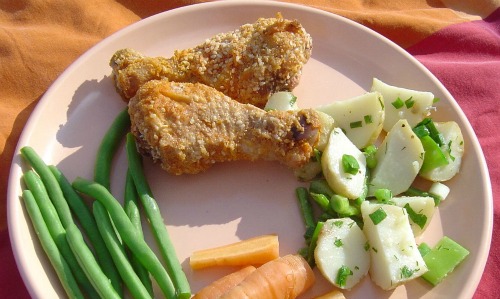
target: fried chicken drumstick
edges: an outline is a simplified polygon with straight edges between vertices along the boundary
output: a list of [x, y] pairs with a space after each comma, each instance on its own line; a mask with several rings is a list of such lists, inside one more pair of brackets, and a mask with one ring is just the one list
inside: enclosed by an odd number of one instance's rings
[[129, 110], [132, 126], [132, 132], [136, 137], [139, 150], [144, 155], [150, 156], [171, 174], [196, 173], [204, 171], [217, 162], [240, 160], [266, 160], [277, 161], [290, 167], [296, 169], [308, 162], [319, 139], [321, 127], [317, 113], [311, 109], [292, 111], [265, 111], [252, 105], [237, 102], [211, 87], [197, 83], [181, 83], [164, 80], [152, 80], [143, 85], [129, 103]]
[[302, 67], [311, 56], [312, 44], [311, 38], [298, 21], [284, 19], [278, 14], [276, 18], [261, 18], [252, 24], [246, 24], [231, 32], [218, 34], [192, 49], [177, 50], [172, 57], [147, 57], [132, 49], [123, 49], [116, 52], [110, 60], [110, 65], [113, 70], [112, 74], [118, 93], [127, 101], [134, 96], [141, 85], [150, 80], [166, 78], [171, 81], [182, 82], [202, 83], [215, 88], [233, 99], [243, 103], [248, 103], [263, 108], [270, 94], [280, 91], [290, 91], [297, 85], [301, 75]]

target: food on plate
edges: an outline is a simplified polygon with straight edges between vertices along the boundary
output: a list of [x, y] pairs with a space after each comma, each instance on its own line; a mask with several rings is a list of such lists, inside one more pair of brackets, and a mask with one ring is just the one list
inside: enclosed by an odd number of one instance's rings
[[199, 269], [218, 266], [236, 266], [261, 265], [279, 257], [279, 243], [277, 235], [262, 235], [222, 246], [213, 248], [209, 248], [193, 252], [190, 258], [190, 265], [192, 269]]
[[385, 110], [382, 96], [379, 92], [375, 91], [366, 93], [362, 95], [347, 99], [333, 102], [329, 104], [318, 107], [316, 109], [329, 115], [334, 119], [335, 125], [343, 130], [345, 134], [354, 145], [360, 149], [368, 146], [374, 143], [381, 133], [385, 117]]
[[232, 288], [219, 298], [224, 299], [257, 298], [277, 298], [275, 299], [287, 298], [292, 299], [297, 297], [311, 287], [315, 281], [315, 277], [314, 273], [309, 265], [301, 255], [290, 254], [271, 261], [261, 266], [251, 273], [240, 283]]
[[[189, 283], [177, 256], [175, 248], [168, 231], [164, 223], [164, 219], [153, 195], [145, 174], [142, 167], [142, 161], [140, 155], [137, 150], [135, 139], [131, 132], [126, 134], [126, 148], [129, 173], [132, 178], [138, 197], [141, 201], [144, 212], [161, 255], [166, 266], [167, 273], [172, 281], [176, 293], [179, 298], [190, 298], [191, 294]], [[132, 228], [137, 227], [132, 221], [128, 221]], [[141, 234], [137, 233], [136, 236], [141, 240]]]
[[429, 193], [434, 195], [439, 198], [439, 202], [446, 199], [450, 192], [450, 188], [444, 184], [440, 182], [433, 182], [429, 189]]
[[429, 196], [401, 196], [397, 197], [393, 197], [390, 201], [396, 205], [405, 209], [408, 215], [410, 225], [413, 233], [415, 237], [420, 236], [425, 230], [429, 224], [435, 212], [435, 202], [433, 197]]
[[452, 178], [459, 172], [462, 159], [464, 152], [464, 139], [459, 126], [456, 122], [452, 121], [446, 122], [433, 122], [437, 130], [442, 137], [440, 148], [447, 162], [443, 165], [429, 169], [424, 169], [420, 171], [420, 176], [432, 181], [438, 182], [441, 181], [446, 181]]
[[316, 297], [313, 299], [345, 299], [345, 297], [342, 292], [336, 289], [329, 291], [329, 292]]
[[380, 92], [384, 100], [385, 112], [385, 118], [383, 128], [386, 132], [392, 128], [399, 119], [406, 119], [412, 128], [426, 117], [429, 116], [433, 108], [433, 103], [437, 100], [431, 92], [414, 90], [390, 85], [374, 77], [372, 84], [371, 91], [375, 91]]
[[201, 83], [214, 87], [228, 96], [242, 103], [249, 103], [262, 108], [266, 103], [270, 95], [279, 91], [290, 91], [298, 84], [303, 66], [311, 56], [312, 46], [312, 41], [311, 37], [297, 20], [286, 20], [279, 14], [274, 18], [261, 18], [252, 24], [246, 24], [231, 32], [217, 34], [194, 48], [175, 51], [172, 57], [168, 58], [160, 57], [147, 57], [132, 49], [123, 49], [116, 52], [112, 57], [110, 63], [113, 69], [113, 76], [116, 88], [125, 101], [133, 97], [141, 85], [150, 80], [166, 78], [171, 81]]
[[312, 108], [295, 111], [265, 111], [252, 105], [239, 103], [211, 87], [197, 83], [179, 83], [166, 80], [153, 80], [143, 85], [129, 103], [129, 113], [131, 117], [132, 131], [136, 137], [139, 149], [143, 154], [151, 156], [154, 161], [161, 162], [162, 167], [172, 174], [197, 173], [204, 171], [217, 162], [240, 160], [263, 160], [278, 161], [293, 169], [299, 168], [308, 162], [319, 139], [321, 127], [317, 113]]
[[314, 252], [316, 264], [324, 277], [331, 283], [337, 287], [343, 289], [350, 289], [362, 279], [367, 274], [370, 267], [370, 253], [366, 248], [367, 240], [363, 232], [353, 219], [347, 217], [346, 218], [332, 219], [327, 220], [323, 225], [319, 234], [316, 247]]
[[[438, 284], [461, 263], [462, 263], [469, 254], [469, 251], [459, 244], [447, 236], [443, 236], [433, 248], [429, 248], [422, 253], [425, 262], [429, 269], [422, 277], [424, 279], [434, 286]], [[429, 246], [425, 243], [420, 244], [427, 247]]]
[[366, 201], [361, 204], [361, 212], [364, 223], [363, 229], [368, 240], [369, 247], [368, 249], [371, 255], [371, 263], [369, 272], [372, 280], [384, 290], [389, 290], [422, 275], [427, 271], [427, 267], [419, 252], [408, 220], [408, 216], [404, 208], [388, 204], [377, 204]]
[[[444, 122], [434, 122], [430, 115], [436, 100], [431, 93], [411, 90], [389, 85], [375, 78], [371, 93], [315, 108], [333, 117], [333, 128], [323, 150], [317, 150], [302, 172], [296, 172], [301, 180], [310, 180], [309, 188], [301, 187], [296, 188], [296, 194], [305, 227], [305, 247], [299, 250], [312, 267], [317, 265], [323, 277], [340, 288], [351, 289], [358, 281], [364, 270], [368, 271], [372, 280], [384, 290], [390, 290], [417, 277], [429, 280], [435, 286], [464, 259], [469, 252], [460, 245], [448, 241], [446, 236], [433, 250], [424, 243], [417, 247], [415, 237], [423, 235], [442, 201], [450, 194], [450, 188], [442, 183], [458, 173], [464, 153], [464, 141], [458, 124], [452, 121]], [[355, 260], [359, 265], [363, 253], [345, 249], [354, 244], [359, 248], [363, 248], [371, 261], [369, 266], [355, 265], [355, 272], [349, 262]], [[385, 113], [384, 129], [387, 133], [379, 136], [380, 131], [372, 134], [372, 129], [380, 130], [382, 128], [365, 128], [377, 113], [383, 120]], [[416, 182], [417, 178], [424, 179], [432, 183], [427, 190], [419, 189], [423, 182]], [[454, 250], [456, 257], [448, 259], [443, 250]], [[340, 224], [348, 220], [352, 230], [342, 229]], [[394, 126], [386, 130], [387, 117]], [[360, 246], [364, 237], [368, 241]], [[432, 251], [428, 258], [421, 258]], [[354, 230], [360, 232], [353, 237]], [[357, 139], [361, 134], [362, 142]], [[392, 96], [395, 100], [387, 101]], [[331, 223], [339, 223], [337, 227]], [[359, 146], [354, 144], [358, 140]]]
[[272, 110], [278, 110], [282, 111], [293, 110], [299, 110], [297, 102], [297, 97], [291, 92], [284, 91], [281, 91], [271, 94], [265, 105], [263, 109], [267, 111]]
[[[284, 111], [295, 110], [300, 110], [297, 101], [297, 97], [291, 92], [282, 91], [273, 94], [270, 96], [263, 110], [269, 111], [274, 110]], [[330, 133], [334, 126], [334, 119], [329, 115], [316, 109], [315, 109], [318, 115], [321, 126], [320, 137], [318, 142], [315, 147], [318, 151], [323, 151], [327, 144]]]
[[27, 190], [23, 190], [22, 197], [24, 203], [32, 224], [39, 241], [58, 277], [68, 297], [73, 298], [85, 298], [78, 286], [77, 282], [70, 268], [57, 246], [48, 229], [47, 224], [43, 218], [38, 205], [31, 191], [26, 189]]
[[377, 164], [371, 173], [371, 178], [368, 187], [368, 195], [372, 197], [377, 189], [389, 189], [395, 196], [407, 190], [412, 184], [417, 176], [424, 161], [424, 149], [419, 139], [415, 134], [407, 121], [403, 119], [397, 121], [384, 139], [376, 153]]
[[200, 290], [194, 295], [192, 299], [217, 299], [221, 297], [225, 293], [229, 290], [237, 285], [241, 282], [250, 274], [256, 270], [255, 266], [246, 266], [246, 267], [231, 273], [213, 282], [209, 285], [205, 287]]
[[363, 192], [365, 183], [366, 169], [366, 159], [362, 152], [350, 141], [340, 128], [334, 128], [330, 135], [329, 141], [322, 155], [321, 160], [323, 175], [334, 192], [342, 196], [353, 199], [359, 197]]
[[[78, 262], [86, 276], [90, 279], [92, 284], [95, 288], [99, 295], [103, 298], [118, 299], [122, 297], [114, 288], [107, 276], [106, 276], [97, 262], [91, 250], [85, 242], [82, 233], [75, 223], [71, 223], [66, 229], [66, 238]], [[147, 291], [144, 295], [148, 296]]]

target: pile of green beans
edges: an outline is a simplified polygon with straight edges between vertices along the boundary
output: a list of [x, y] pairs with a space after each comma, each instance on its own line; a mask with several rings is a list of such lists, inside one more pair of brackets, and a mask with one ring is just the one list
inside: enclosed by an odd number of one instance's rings
[[153, 196], [146, 178], [142, 170], [141, 160], [137, 150], [134, 136], [128, 132], [126, 145], [130, 174], [134, 182], [140, 199], [142, 203], [149, 222], [153, 228], [152, 231], [165, 263], [169, 274], [176, 288], [178, 297], [182, 299], [187, 299], [191, 297], [190, 287], [186, 277], [178, 260], [175, 250], [165, 226], [160, 210]]
[[[133, 298], [154, 298], [152, 276], [166, 298], [191, 298], [191, 293], [189, 284], [180, 264], [158, 208], [142, 169], [142, 162], [136, 148], [133, 135], [127, 135], [127, 153], [129, 168], [126, 175], [124, 202], [123, 206], [111, 193], [111, 177], [113, 160], [122, 142], [130, 128], [130, 121], [126, 108], [117, 116], [104, 136], [98, 150], [94, 166], [94, 181], [78, 178], [71, 184], [57, 167], [46, 165], [34, 149], [28, 146], [21, 148], [21, 155], [32, 168], [24, 172], [23, 179], [25, 187], [21, 196], [35, 231], [45, 252], [69, 298], [124, 298], [124, 285]], [[140, 209], [141, 203], [165, 264], [165, 267], [144, 239]], [[95, 199], [90, 208], [85, 198]]]

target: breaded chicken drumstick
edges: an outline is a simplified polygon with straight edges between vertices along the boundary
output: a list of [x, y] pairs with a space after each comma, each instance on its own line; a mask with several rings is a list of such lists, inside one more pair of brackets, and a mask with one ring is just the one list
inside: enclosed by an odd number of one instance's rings
[[142, 154], [150, 156], [171, 174], [196, 173], [204, 171], [217, 162], [240, 160], [267, 160], [278, 161], [294, 169], [301, 167], [308, 162], [319, 139], [321, 127], [317, 112], [311, 109], [292, 111], [265, 111], [252, 105], [238, 103], [215, 89], [199, 83], [179, 83], [166, 80], [152, 80], [143, 85], [129, 103], [129, 112], [132, 124], [132, 133], [136, 136], [138, 147]]
[[113, 70], [112, 74], [117, 90], [126, 101], [134, 96], [140, 86], [149, 80], [165, 78], [177, 82], [183, 82], [202, 83], [215, 88], [233, 99], [243, 103], [249, 103], [262, 108], [265, 104], [270, 94], [280, 91], [291, 91], [298, 83], [303, 66], [311, 56], [312, 44], [311, 38], [298, 21], [283, 19], [279, 13], [276, 18], [260, 18], [255, 23], [243, 25], [239, 29], [226, 33], [218, 34], [192, 49], [176, 50], [171, 58], [157, 57], [147, 57], [132, 49], [123, 49], [116, 52], [110, 60], [110, 64]]

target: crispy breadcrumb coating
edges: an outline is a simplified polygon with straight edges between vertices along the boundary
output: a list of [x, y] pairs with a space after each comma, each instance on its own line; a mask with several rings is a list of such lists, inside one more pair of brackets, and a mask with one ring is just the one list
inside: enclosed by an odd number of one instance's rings
[[110, 64], [113, 70], [112, 74], [117, 91], [126, 101], [134, 96], [140, 86], [149, 80], [165, 78], [177, 82], [196, 82], [205, 84], [222, 92], [233, 99], [243, 103], [249, 103], [259, 107], [263, 107], [271, 94], [280, 91], [290, 91], [298, 84], [303, 66], [311, 56], [312, 40], [310, 36], [298, 21], [283, 19], [279, 13], [276, 18], [261, 18], [252, 24], [246, 24], [234, 31], [218, 34], [193, 48], [175, 51], [174, 55], [170, 58], [158, 57], [147, 57], [132, 49], [123, 49], [116, 52], [110, 60]]
[[215, 89], [200, 83], [179, 83], [166, 80], [152, 80], [143, 85], [129, 103], [129, 110], [132, 126], [132, 133], [137, 137], [138, 147], [142, 154], [150, 156], [170, 173], [179, 175], [184, 173], [195, 174], [206, 170], [217, 162], [240, 160], [266, 160], [277, 161], [291, 168], [299, 168], [308, 162], [313, 153], [313, 148], [318, 142], [321, 128], [317, 113], [311, 109], [292, 111], [265, 111], [252, 105], [238, 103]]

